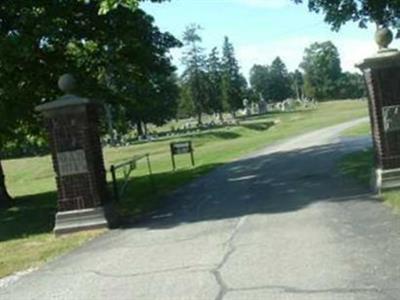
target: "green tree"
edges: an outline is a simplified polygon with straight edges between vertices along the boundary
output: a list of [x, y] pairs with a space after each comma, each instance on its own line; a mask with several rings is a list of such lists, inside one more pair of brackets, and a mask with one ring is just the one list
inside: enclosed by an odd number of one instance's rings
[[[116, 121], [119, 129], [125, 132], [135, 124], [139, 134], [143, 134], [143, 125], [150, 123], [161, 125], [176, 115], [178, 94], [177, 78], [174, 74], [175, 69], [168, 54], [170, 49], [181, 46], [180, 42], [168, 33], [162, 33], [153, 23], [153, 19], [138, 8], [130, 18], [131, 11], [123, 9], [128, 14], [125, 18], [120, 17], [113, 24], [113, 30], [123, 32], [115, 41], [118, 46], [116, 49], [109, 47], [112, 51], [107, 56], [113, 63], [102, 70], [103, 77], [101, 82], [113, 92], [112, 103], [118, 112]], [[115, 11], [111, 11], [108, 15], [113, 15]], [[91, 60], [96, 59], [92, 56]]]
[[218, 51], [216, 47], [212, 49], [212, 50], [207, 60], [208, 89], [209, 107], [213, 113], [218, 113], [221, 121], [223, 121], [223, 104], [222, 83], [223, 77], [221, 60]]
[[291, 84], [291, 79], [285, 65], [281, 59], [277, 57], [270, 66], [264, 66], [256, 65], [252, 67], [250, 74], [250, 81], [253, 88], [264, 100], [269, 101], [278, 102], [286, 99], [292, 95]]
[[[100, 4], [99, 11], [100, 14], [106, 14], [111, 11], [111, 10], [116, 9], [121, 6], [132, 10], [136, 10], [137, 9], [139, 4], [139, 0], [97, 0]], [[91, 0], [94, 1], [96, 1], [95, 0]]]
[[206, 57], [204, 53], [204, 48], [200, 46], [202, 40], [198, 32], [202, 28], [196, 24], [192, 24], [187, 27], [183, 35], [183, 41], [185, 46], [185, 50], [182, 61], [186, 67], [183, 73], [183, 81], [185, 85], [187, 85], [190, 97], [194, 105], [199, 125], [202, 124], [202, 115], [207, 109], [208, 101], [206, 92], [208, 87], [206, 69]]
[[227, 37], [225, 37], [222, 50], [223, 55], [222, 58], [222, 74], [223, 72], [222, 87], [223, 102], [226, 111], [230, 111], [235, 117], [235, 111], [243, 106], [244, 92], [247, 87], [247, 83], [243, 75], [240, 74], [240, 69], [236, 58], [235, 57], [234, 48], [232, 44]]
[[251, 103], [257, 103], [264, 98], [260, 97], [260, 94], [253, 88], [251, 87], [248, 87], [245, 92], [245, 99], [246, 99]]
[[151, 123], [157, 125], [161, 125], [176, 116], [177, 112], [179, 95], [179, 88], [177, 84], [177, 78], [166, 69], [164, 73], [160, 72], [155, 74], [149, 74], [145, 82], [135, 82], [127, 89], [123, 91], [124, 95], [124, 102], [118, 104], [123, 113], [119, 115], [125, 132], [132, 126], [136, 126], [138, 135], [147, 134], [147, 128], [146, 124]]
[[360, 98], [365, 97], [367, 92], [366, 90], [363, 76], [357, 73], [344, 72], [339, 79], [337, 84], [338, 94], [338, 98], [343, 99], [356, 99]]
[[307, 96], [315, 98], [319, 100], [333, 99], [337, 97], [336, 91], [337, 81], [341, 75], [340, 57], [336, 47], [331, 41], [320, 43], [315, 43], [305, 50], [305, 54], [302, 62], [300, 66], [304, 71], [304, 79], [305, 83], [304, 85], [305, 93]]
[[252, 88], [254, 92], [255, 93], [259, 95], [267, 102], [270, 98], [270, 74], [269, 67], [267, 66], [258, 65], [254, 65], [250, 71], [250, 83]]
[[190, 90], [188, 86], [188, 85], [181, 81], [179, 84], [179, 89], [180, 91], [179, 96], [179, 100], [177, 116], [179, 118], [188, 118], [194, 115], [195, 115], [195, 107], [191, 97]]
[[[339, 30], [342, 25], [349, 21], [359, 22], [358, 23], [360, 27], [366, 27], [369, 22], [371, 22], [385, 26], [391, 26], [398, 29], [398, 21], [400, 18], [400, 4], [398, 0], [308, 0], [308, 6], [311, 11], [318, 13], [322, 12], [325, 16], [325, 21], [332, 25], [332, 29]], [[306, 2], [303, 0], [291, 0], [297, 3]]]
[[272, 63], [269, 69], [270, 71], [270, 99], [278, 102], [286, 99], [292, 95], [291, 85], [291, 81], [286, 67], [282, 60], [278, 56]]
[[[126, 94], [122, 93], [128, 81], [144, 79], [150, 74], [157, 74], [160, 69], [168, 67], [170, 63], [166, 52], [170, 45], [178, 43], [171, 35], [162, 33], [152, 24], [154, 19], [139, 9], [133, 10], [119, 6], [105, 15], [99, 15], [99, 1], [32, 1], [28, 2], [7, 0], [0, 4], [0, 151], [8, 141], [10, 141], [27, 132], [38, 135], [41, 131], [41, 117], [34, 113], [34, 106], [44, 102], [54, 100], [59, 94], [57, 87], [58, 76], [68, 71], [77, 75], [81, 93], [99, 99], [111, 99], [116, 103], [124, 102]], [[3, 176], [0, 176], [0, 186], [4, 187]], [[1, 195], [0, 202], [7, 200]]]
[[[99, 14], [106, 14], [113, 10], [118, 8], [121, 7], [127, 8], [133, 11], [139, 8], [139, 2], [147, 1], [156, 2], [162, 2], [167, 0], [85, 0], [87, 1], [98, 2], [99, 4]], [[84, 0], [79, 0], [82, 1], [86, 1]]]
[[304, 84], [304, 80], [303, 75], [297, 68], [294, 72], [290, 73], [289, 74], [289, 75], [291, 79], [293, 93], [296, 97], [298, 99], [302, 99], [304, 95], [304, 90], [303, 88]]

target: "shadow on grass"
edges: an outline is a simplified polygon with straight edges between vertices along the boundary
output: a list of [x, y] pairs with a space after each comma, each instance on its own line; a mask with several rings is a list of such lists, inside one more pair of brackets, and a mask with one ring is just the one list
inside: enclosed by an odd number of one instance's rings
[[14, 199], [15, 206], [5, 211], [0, 211], [0, 241], [4, 241], [26, 237], [27, 236], [51, 232], [54, 225], [54, 218], [56, 211], [56, 202], [57, 196], [56, 192], [49, 192], [40, 194], [18, 197]]
[[[151, 212], [159, 208], [162, 204], [161, 199], [170, 192], [219, 166], [219, 164], [211, 164], [194, 168], [177, 170], [176, 172], [168, 172], [153, 174], [151, 178], [147, 175], [146, 176], [132, 177], [129, 183], [125, 194], [116, 206], [123, 217], [130, 217], [134, 218]], [[23, 238], [28, 236], [52, 232], [54, 225], [54, 220], [57, 209], [57, 194], [55, 190], [54, 192], [18, 197], [14, 199], [14, 207], [0, 212], [0, 242]], [[110, 196], [112, 195], [111, 190], [111, 184], [109, 184]], [[122, 185], [122, 180], [118, 180], [119, 184]]]
[[310, 113], [315, 111], [315, 109], [310, 108], [308, 109], [294, 109], [296, 110], [281, 112], [283, 111], [271, 111], [264, 114], [256, 115], [252, 116], [248, 116], [238, 117], [239, 120], [244, 121], [255, 121], [264, 119], [270, 117], [276, 117], [284, 115], [296, 114], [301, 113]]
[[211, 131], [201, 132], [194, 134], [188, 135], [184, 137], [177, 137], [173, 139], [171, 139], [171, 141], [176, 140], [195, 139], [202, 140], [204, 141], [209, 139], [226, 140], [231, 140], [236, 139], [241, 137], [241, 134], [240, 134], [236, 132], [228, 131], [223, 130], [225, 131], [218, 130], [220, 131], [209, 130]]
[[257, 123], [243, 124], [241, 126], [248, 129], [258, 131], [264, 131], [268, 130], [272, 127], [273, 127], [275, 123], [273, 122], [265, 122], [261, 123]]
[[228, 140], [235, 139], [241, 137], [241, 135], [237, 133], [233, 132], [225, 131], [218, 131], [214, 132], [210, 132], [205, 135], [210, 136], [217, 138], [218, 139], [224, 140]]
[[172, 131], [165, 131], [161, 133], [158, 133], [158, 137], [153, 140], [149, 141], [135, 141], [130, 144], [135, 145], [145, 144], [151, 142], [162, 142], [174, 140], [182, 138], [195, 137], [212, 134], [212, 133], [217, 132], [222, 129], [226, 129], [236, 127], [241, 125], [238, 124], [217, 124], [203, 127], [195, 127], [188, 129], [184, 129]]
[[[153, 212], [162, 206], [162, 199], [177, 188], [201, 176], [222, 165], [223, 164], [210, 164], [193, 168], [185, 169], [179, 169], [174, 172], [168, 172], [153, 174], [150, 178], [148, 175], [136, 177], [133, 175], [129, 182], [125, 193], [117, 204], [117, 208], [120, 214], [124, 217], [131, 217], [135, 218]], [[118, 180], [118, 184], [122, 185], [122, 180]]]
[[[180, 130], [164, 132], [160, 135], [156, 139], [147, 141], [135, 141], [130, 144], [130, 146], [144, 144], [152, 142], [152, 143], [161, 142], [166, 142], [185, 139], [192, 138], [200, 138], [215, 137], [219, 139], [224, 140], [235, 139], [240, 137], [240, 135], [223, 129], [230, 129], [234, 128], [241, 127], [247, 128], [253, 130], [263, 131], [267, 130], [274, 125], [274, 122], [267, 122], [263, 123], [253, 123], [242, 124], [238, 123], [228, 124], [217, 124], [212, 126], [200, 128], [193, 128], [184, 130]], [[270, 115], [274, 115], [275, 113], [270, 113], [261, 115], [249, 117], [239, 117], [236, 119], [246, 122], [258, 121], [266, 118]], [[286, 112], [289, 113], [296, 113], [294, 112]], [[283, 113], [276, 113], [278, 115]]]
[[222, 131], [222, 129], [231, 129], [235, 127], [239, 127], [241, 125], [228, 125], [226, 126], [216, 126], [212, 128], [206, 129], [198, 129], [186, 132], [175, 132], [171, 135], [162, 137], [149, 141], [141, 141], [132, 143], [128, 146], [143, 145], [141, 144], [154, 143], [170, 142], [189, 139], [194, 138], [200, 138], [215, 137], [224, 140], [239, 138], [240, 136], [239, 134], [227, 131]]
[[366, 185], [369, 185], [373, 168], [373, 153], [372, 149], [367, 149], [369, 150], [364, 150], [346, 155], [341, 161], [339, 165], [341, 171], [344, 175], [349, 176], [355, 178], [360, 182]]

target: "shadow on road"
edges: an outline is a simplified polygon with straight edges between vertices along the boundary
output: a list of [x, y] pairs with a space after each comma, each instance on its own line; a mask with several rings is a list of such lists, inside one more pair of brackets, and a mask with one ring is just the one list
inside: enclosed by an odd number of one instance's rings
[[345, 153], [365, 148], [365, 143], [357, 144], [346, 142], [308, 148], [286, 152], [279, 152], [271, 154], [247, 159], [228, 164], [212, 172], [208, 175], [180, 189], [165, 199], [167, 205], [150, 219], [138, 226], [150, 228], [166, 228], [176, 226], [180, 224], [241, 217], [250, 214], [267, 214], [288, 213], [296, 211], [319, 202], [376, 201], [372, 198], [367, 186], [360, 184], [353, 179], [340, 174], [338, 167], [339, 160]]
[[[199, 176], [216, 167], [214, 171], [203, 177], [197, 179], [161, 200], [163, 208], [149, 218], [132, 227], [157, 228], [167, 228], [186, 223], [235, 218], [250, 214], [267, 214], [288, 213], [296, 211], [318, 202], [361, 201], [376, 201], [371, 198], [367, 187], [360, 184], [351, 178], [339, 174], [337, 163], [344, 154], [351, 151], [365, 148], [365, 143], [355, 144], [350, 141], [341, 143], [325, 145], [286, 152], [279, 152], [242, 160], [221, 166], [215, 165], [202, 166], [190, 171], [193, 178], [193, 172]], [[51, 232], [54, 222], [54, 216], [56, 209], [56, 192], [51, 192], [17, 198], [14, 208], [0, 212], [0, 218], [2, 225], [0, 229], [0, 241], [5, 241], [42, 233]], [[172, 181], [181, 182], [181, 177], [188, 176], [188, 170], [175, 173], [172, 177], [171, 173], [155, 174], [155, 182], [163, 182], [169, 186]], [[152, 193], [147, 177], [140, 177], [134, 186], [140, 185], [146, 187], [136, 191], [132, 206], [137, 206], [141, 198], [148, 199], [148, 197], [140, 197], [140, 193]], [[141, 203], [140, 207], [150, 206], [154, 203]], [[163, 185], [157, 188], [163, 190]]]

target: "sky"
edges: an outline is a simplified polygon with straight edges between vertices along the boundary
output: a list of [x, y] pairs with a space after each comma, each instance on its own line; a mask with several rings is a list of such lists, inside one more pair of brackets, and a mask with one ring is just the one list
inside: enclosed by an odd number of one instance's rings
[[[322, 15], [309, 12], [305, 4], [297, 5], [289, 0], [173, 0], [160, 3], [143, 2], [140, 7], [155, 18], [155, 23], [161, 30], [171, 32], [176, 38], [181, 39], [186, 26], [193, 23], [198, 24], [203, 28], [200, 33], [203, 39], [203, 46], [208, 53], [215, 46], [221, 48], [224, 36], [228, 36], [235, 49], [235, 53], [241, 67], [242, 72], [247, 78], [251, 67], [255, 64], [270, 64], [278, 55], [284, 61], [289, 71], [293, 71], [299, 66], [304, 53], [304, 49], [314, 42], [332, 41], [338, 48], [341, 58], [342, 68], [346, 71], [356, 71], [354, 65], [363, 59], [376, 53], [377, 47], [374, 41], [374, 25], [367, 29], [360, 29], [356, 23], [348, 23], [338, 32], [331, 31], [330, 25], [325, 23]], [[175, 63], [182, 70], [180, 57], [183, 49], [175, 49], [171, 51]]]

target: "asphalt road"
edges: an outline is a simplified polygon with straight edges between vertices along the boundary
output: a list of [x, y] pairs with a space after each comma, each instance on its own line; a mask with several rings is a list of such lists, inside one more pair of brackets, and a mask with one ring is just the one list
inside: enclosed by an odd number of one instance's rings
[[372, 197], [366, 188], [338, 174], [337, 162], [344, 153], [364, 148], [370, 144], [369, 139], [339, 140], [337, 134], [355, 123], [347, 123], [298, 137], [222, 167], [179, 190], [167, 199], [169, 205], [150, 220], [130, 228], [114, 230], [71, 253], [11, 283], [0, 289], [0, 299], [69, 299], [78, 300], [99, 299], [138, 300], [198, 299], [235, 300], [280, 299], [309, 300], [354, 299], [371, 300], [400, 299], [400, 217]]

